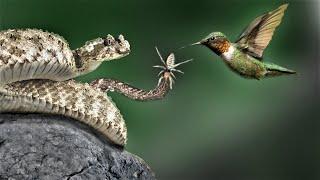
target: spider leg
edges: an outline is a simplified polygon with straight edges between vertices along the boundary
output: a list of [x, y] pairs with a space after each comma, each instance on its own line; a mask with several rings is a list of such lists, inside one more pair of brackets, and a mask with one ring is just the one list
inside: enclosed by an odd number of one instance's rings
[[158, 55], [160, 58], [161, 62], [165, 65], [166, 65], [165, 61], [163, 60], [162, 56], [157, 47], [155, 47], [156, 50]]
[[183, 64], [187, 63], [191, 61], [193, 61], [193, 59], [189, 59], [189, 60], [184, 61], [174, 65], [174, 69], [175, 68]]
[[178, 72], [182, 74], [184, 74], [184, 72], [180, 70], [176, 69], [171, 69], [171, 71]]
[[154, 65], [156, 66], [151, 66], [155, 68], [166, 69], [166, 67], [158, 65]]

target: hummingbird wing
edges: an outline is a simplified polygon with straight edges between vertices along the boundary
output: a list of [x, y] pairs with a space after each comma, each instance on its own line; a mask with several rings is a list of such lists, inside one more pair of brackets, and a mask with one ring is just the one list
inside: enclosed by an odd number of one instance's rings
[[281, 22], [283, 15], [284, 17], [284, 12], [287, 8], [289, 4], [284, 4], [277, 8], [277, 9], [262, 15], [258, 17], [253, 21], [249, 24], [249, 26], [245, 29], [236, 42], [238, 47], [250, 55], [259, 59], [262, 59], [264, 49], [267, 47], [272, 38], [274, 32], [276, 28]]

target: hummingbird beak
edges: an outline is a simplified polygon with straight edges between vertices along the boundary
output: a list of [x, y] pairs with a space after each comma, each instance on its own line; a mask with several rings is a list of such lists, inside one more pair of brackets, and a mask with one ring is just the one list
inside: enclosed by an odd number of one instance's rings
[[193, 43], [188, 46], [200, 45], [203, 43], [200, 41], [199, 42]]
[[184, 49], [184, 48], [196, 45], [201, 45], [202, 43], [202, 41], [198, 41], [200, 42], [193, 43], [179, 48], [180, 49]]

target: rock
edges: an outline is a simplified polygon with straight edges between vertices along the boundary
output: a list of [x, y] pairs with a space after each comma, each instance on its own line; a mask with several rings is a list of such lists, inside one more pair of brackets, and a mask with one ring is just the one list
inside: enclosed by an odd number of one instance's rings
[[62, 179], [74, 179], [78, 180], [85, 179], [155, 179], [154, 174], [146, 163], [138, 157], [125, 151], [121, 147], [117, 147], [109, 142], [93, 129], [82, 123], [66, 117], [52, 115], [34, 114], [0, 114], [0, 179], [39, 179], [43, 180]]

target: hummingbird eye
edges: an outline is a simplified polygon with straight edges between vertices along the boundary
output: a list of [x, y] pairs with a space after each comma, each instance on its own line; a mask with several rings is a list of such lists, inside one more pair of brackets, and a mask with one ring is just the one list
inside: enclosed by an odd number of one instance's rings
[[210, 40], [215, 40], [215, 37], [211, 37]]

